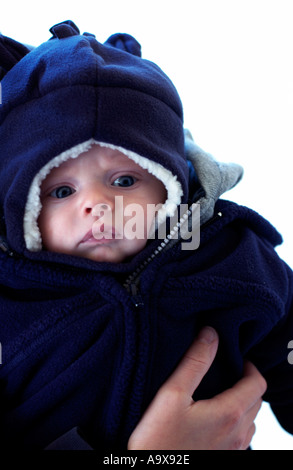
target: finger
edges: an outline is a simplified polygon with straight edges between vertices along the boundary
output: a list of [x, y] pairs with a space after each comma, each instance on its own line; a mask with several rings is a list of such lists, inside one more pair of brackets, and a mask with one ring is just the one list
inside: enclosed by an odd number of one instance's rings
[[216, 354], [218, 346], [218, 336], [215, 330], [210, 327], [204, 327], [185, 354], [183, 358], [173, 373], [169, 378], [165, 384], [168, 387], [173, 387], [182, 391], [185, 392], [188, 397], [191, 397], [210, 367]]
[[255, 420], [257, 415], [261, 408], [263, 401], [260, 397], [256, 402], [248, 411], [248, 422], [249, 420], [252, 422]]
[[258, 399], [256, 403], [247, 411], [243, 415], [241, 419], [240, 418], [239, 426], [241, 426], [243, 430], [244, 429], [248, 429], [252, 426], [261, 407], [263, 402], [261, 399]]
[[265, 379], [263, 377], [252, 363], [246, 361], [244, 368], [244, 376], [231, 388], [216, 396], [222, 402], [222, 406], [229, 404], [230, 409], [238, 410], [239, 413], [244, 413], [247, 411], [257, 403], [265, 392], [267, 387]]
[[264, 378], [260, 373], [256, 367], [255, 368], [254, 364], [247, 360], [244, 364], [244, 379], [245, 381], [245, 377], [251, 383], [255, 381], [258, 384], [259, 390], [260, 395], [262, 396], [265, 392], [267, 388], [267, 384]]
[[251, 441], [255, 433], [256, 429], [256, 427], [254, 423], [252, 423], [252, 424], [248, 430], [246, 437], [243, 442], [243, 444], [240, 450], [247, 450], [251, 443]]
[[241, 448], [242, 449], [244, 450], [248, 448], [251, 442], [252, 438], [255, 433], [256, 427], [254, 422], [262, 404], [262, 400], [260, 398], [249, 410], [246, 414], [244, 414], [240, 424], [241, 427], [244, 431], [244, 437]]
[[[244, 364], [244, 372], [243, 377], [240, 381], [237, 387], [236, 383], [236, 390], [238, 389], [246, 394], [247, 408], [249, 407], [249, 400], [252, 405], [263, 396], [267, 388], [267, 384], [264, 378], [260, 373], [256, 367], [251, 362], [247, 361]], [[243, 404], [245, 405], [245, 401]]]

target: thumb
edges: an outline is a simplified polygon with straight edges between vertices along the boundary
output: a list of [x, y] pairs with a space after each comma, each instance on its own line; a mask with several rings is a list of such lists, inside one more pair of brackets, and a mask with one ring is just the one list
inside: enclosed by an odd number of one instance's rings
[[216, 355], [219, 340], [216, 331], [210, 327], [204, 327], [187, 351], [177, 367], [164, 385], [181, 390], [190, 398], [200, 383], [210, 367]]

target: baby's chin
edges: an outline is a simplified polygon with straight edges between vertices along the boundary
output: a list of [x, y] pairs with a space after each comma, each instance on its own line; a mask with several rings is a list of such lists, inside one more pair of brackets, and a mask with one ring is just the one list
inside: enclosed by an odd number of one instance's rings
[[110, 263], [121, 263], [131, 258], [143, 250], [147, 243], [147, 240], [143, 239], [135, 239], [131, 240], [127, 239], [116, 239], [112, 240], [109, 240], [102, 242], [92, 240], [87, 243], [80, 243], [76, 246], [72, 247], [65, 246], [47, 245], [43, 244], [43, 250], [78, 257], [101, 263], [105, 262]]
[[146, 245], [147, 241], [145, 240], [129, 240], [122, 242], [117, 240], [110, 243], [95, 246], [88, 249], [78, 250], [68, 253], [72, 255], [85, 258], [94, 261], [99, 262], [120, 263], [125, 261], [139, 253]]
[[114, 263], [120, 263], [124, 261], [128, 258], [128, 256], [123, 254], [102, 254], [98, 253], [100, 254], [78, 255], [74, 255], [93, 261], [103, 263], [103, 262]]

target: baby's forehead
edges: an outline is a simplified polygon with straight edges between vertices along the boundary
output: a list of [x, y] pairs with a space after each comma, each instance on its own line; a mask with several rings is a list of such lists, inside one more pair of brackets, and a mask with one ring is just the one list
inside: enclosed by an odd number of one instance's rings
[[132, 161], [128, 156], [121, 152], [117, 149], [107, 148], [109, 147], [103, 147], [99, 145], [94, 145], [88, 150], [77, 155], [70, 157], [59, 166], [67, 167], [83, 164], [100, 164], [107, 163], [110, 165], [119, 162], [127, 164]]
[[65, 174], [77, 174], [86, 171], [106, 171], [110, 169], [138, 169], [141, 171], [145, 172], [146, 170], [136, 163], [130, 158], [119, 150], [101, 146], [99, 145], [95, 145], [84, 153], [67, 158], [64, 162], [59, 162], [58, 166], [52, 168], [50, 172], [45, 179], [46, 180], [61, 176]]

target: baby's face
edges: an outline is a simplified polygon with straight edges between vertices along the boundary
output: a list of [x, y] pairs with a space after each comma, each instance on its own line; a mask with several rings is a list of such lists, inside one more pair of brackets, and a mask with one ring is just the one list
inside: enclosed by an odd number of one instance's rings
[[51, 251], [84, 257], [98, 262], [120, 262], [142, 250], [146, 244], [150, 225], [150, 217], [147, 212], [147, 204], [163, 204], [166, 199], [166, 191], [164, 185], [156, 178], [131, 160], [125, 155], [116, 150], [96, 145], [76, 159], [70, 159], [57, 168], [53, 169], [43, 183], [41, 189], [42, 210], [38, 222], [42, 237], [44, 248]]

